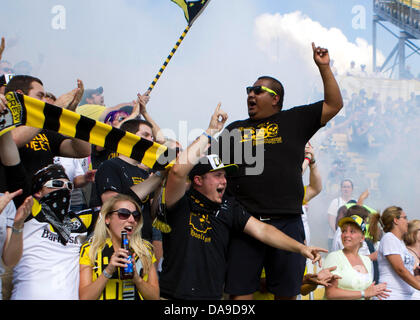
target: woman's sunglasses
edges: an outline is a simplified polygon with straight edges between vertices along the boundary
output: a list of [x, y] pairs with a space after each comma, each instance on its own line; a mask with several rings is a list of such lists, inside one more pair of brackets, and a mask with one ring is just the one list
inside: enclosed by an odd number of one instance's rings
[[120, 220], [127, 220], [131, 214], [136, 222], [138, 222], [139, 221], [141, 217], [141, 213], [139, 211], [135, 210], [136, 211], [131, 211], [125, 208], [119, 208], [121, 209], [111, 211], [110, 213], [117, 213]]
[[53, 188], [66, 188], [71, 191], [74, 189], [74, 186], [72, 182], [59, 180], [50, 180], [44, 184], [44, 187]]

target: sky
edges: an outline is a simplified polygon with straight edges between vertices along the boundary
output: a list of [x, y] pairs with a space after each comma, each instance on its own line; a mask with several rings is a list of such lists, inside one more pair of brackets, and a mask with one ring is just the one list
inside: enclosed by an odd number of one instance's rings
[[[311, 43], [327, 48], [339, 72], [346, 72], [352, 60], [358, 65], [366, 64], [369, 71], [372, 67], [372, 0], [300, 0], [290, 1], [268, 0], [212, 0], [194, 24], [153, 90], [147, 107], [150, 114], [169, 135], [173, 134], [185, 145], [207, 128], [211, 116], [219, 101], [229, 116], [228, 122], [247, 118], [245, 87], [253, 84], [260, 75], [269, 75], [281, 80], [285, 88], [285, 109], [313, 101], [322, 83], [317, 69], [313, 61]], [[6, 37], [6, 50], [2, 58], [14, 64], [24, 60], [32, 64], [32, 73], [42, 80], [46, 89], [58, 96], [75, 88], [77, 79], [83, 80], [86, 89], [103, 86], [106, 106], [112, 106], [135, 99], [137, 93], [145, 92], [187, 24], [181, 9], [170, 0], [45, 0], [39, 1], [15, 0], [2, 3], [2, 17], [0, 24], [1, 36]], [[397, 42], [387, 32], [378, 28], [378, 62], [382, 63]], [[420, 72], [419, 56], [412, 56], [408, 63], [416, 76]]]

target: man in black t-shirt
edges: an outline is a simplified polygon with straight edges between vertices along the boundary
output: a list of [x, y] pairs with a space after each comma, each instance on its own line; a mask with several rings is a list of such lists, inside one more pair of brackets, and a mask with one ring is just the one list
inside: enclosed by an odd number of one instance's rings
[[[235, 199], [224, 195], [227, 185], [226, 174], [236, 171], [237, 166], [233, 164], [225, 166], [216, 155], [209, 155], [200, 159], [200, 155], [204, 153], [208, 147], [209, 138], [221, 130], [227, 118], [227, 114], [220, 110], [220, 104], [213, 115], [208, 129], [193, 143], [184, 151], [180, 153], [174, 165], [169, 172], [166, 185], [165, 200], [167, 209], [166, 220], [171, 229], [169, 233], [163, 233], [163, 249], [164, 257], [160, 279], [160, 286], [161, 296], [168, 299], [218, 299], [222, 298], [227, 259], [227, 252], [231, 231], [244, 232], [268, 245], [301, 254], [305, 257], [318, 261], [320, 257], [319, 252], [325, 250], [320, 248], [308, 247], [292, 239], [270, 225], [261, 222], [249, 215]], [[191, 182], [191, 187], [188, 191], [188, 177]]]
[[[18, 147], [22, 163], [28, 175], [28, 179], [31, 179], [34, 174], [39, 170], [52, 163], [55, 156], [61, 156], [73, 158], [84, 158], [90, 156], [90, 145], [89, 143], [76, 138], [67, 137], [52, 131], [26, 126], [20, 126], [12, 130], [13, 139]], [[45, 96], [45, 91], [41, 80], [32, 76], [22, 75], [16, 75], [8, 83], [5, 91], [6, 93], [14, 91], [31, 97], [43, 101]], [[72, 91], [74, 95], [76, 97], [75, 91]]]
[[[227, 192], [238, 200], [251, 215], [260, 220], [269, 223], [303, 244], [304, 238], [304, 229], [301, 218], [304, 190], [302, 178], [302, 165], [305, 145], [315, 133], [340, 111], [343, 104], [340, 90], [329, 65], [330, 61], [328, 50], [317, 47], [312, 43], [314, 60], [319, 69], [324, 85], [324, 101], [283, 111], [284, 88], [279, 81], [271, 77], [260, 77], [253, 86], [247, 88], [248, 119], [230, 124], [222, 134], [219, 140], [219, 153], [225, 163], [235, 163], [239, 165], [239, 174], [229, 178]], [[266, 273], [268, 290], [278, 298], [294, 299], [299, 292], [305, 265], [305, 259], [299, 255], [271, 248], [242, 233], [237, 233], [233, 238], [229, 251], [229, 264], [225, 291], [234, 298], [245, 299], [252, 299], [252, 294], [258, 289], [261, 272], [264, 266]]]
[[[150, 175], [146, 167], [137, 160], [128, 157], [120, 154], [118, 157], [104, 161], [99, 167], [95, 175], [95, 184], [97, 193], [99, 200], [103, 203], [117, 194], [124, 194], [132, 196], [138, 203], [141, 207], [144, 220], [142, 232], [142, 237], [152, 242], [152, 223], [150, 215], [150, 194], [160, 185], [163, 175]], [[144, 120], [135, 119], [124, 122], [119, 129], [129, 132], [147, 140], [153, 140], [152, 125]]]

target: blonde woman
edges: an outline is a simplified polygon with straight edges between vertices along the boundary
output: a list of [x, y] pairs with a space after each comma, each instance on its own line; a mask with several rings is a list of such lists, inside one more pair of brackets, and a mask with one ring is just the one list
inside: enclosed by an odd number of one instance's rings
[[392, 291], [387, 299], [392, 300], [410, 300], [415, 288], [420, 291], [420, 281], [413, 274], [415, 259], [410, 253], [403, 240], [404, 236], [408, 230], [408, 222], [406, 214], [401, 207], [392, 206], [385, 209], [382, 215], [377, 214], [371, 215], [370, 224], [377, 227], [378, 221], [382, 226], [385, 233], [380, 242], [378, 250], [378, 261], [380, 280], [387, 283], [388, 287]]
[[[141, 231], [143, 220], [139, 205], [129, 196], [119, 194], [106, 201], [103, 205], [91, 240], [82, 246], [80, 254], [80, 280], [79, 291], [80, 299], [91, 300], [118, 300], [159, 299], [159, 288], [157, 272], [153, 264], [155, 260], [151, 244], [141, 238]], [[134, 278], [127, 280], [120, 280], [119, 268], [127, 266], [128, 251], [121, 248], [121, 231], [127, 232], [130, 247], [133, 253]]]
[[[408, 223], [408, 232], [404, 236], [404, 241], [409, 252], [413, 256], [415, 261], [414, 266], [414, 274], [418, 279], [420, 276], [420, 231], [420, 220], [413, 220]], [[412, 300], [420, 300], [420, 290], [416, 290], [412, 296]]]

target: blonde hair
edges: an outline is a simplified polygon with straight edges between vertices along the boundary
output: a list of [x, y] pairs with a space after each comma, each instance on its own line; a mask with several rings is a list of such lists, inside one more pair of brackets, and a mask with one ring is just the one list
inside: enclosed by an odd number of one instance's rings
[[415, 220], [410, 221], [408, 224], [408, 231], [404, 236], [404, 241], [407, 246], [408, 246], [412, 245], [416, 243], [417, 233], [420, 229], [420, 220], [415, 219]]
[[[111, 233], [105, 221], [106, 216], [112, 212], [118, 202], [129, 201], [135, 205], [137, 210], [141, 213], [141, 208], [134, 199], [129, 196], [123, 194], [119, 194], [107, 200], [102, 206], [91, 240], [90, 239], [91, 247], [89, 253], [89, 257], [92, 262], [96, 260], [98, 251], [103, 249], [108, 238], [112, 239]], [[152, 245], [141, 237], [141, 232], [143, 224], [143, 217], [142, 215], [134, 230], [131, 238], [129, 242], [130, 247], [138, 256], [142, 263], [144, 271], [144, 274], [148, 274], [152, 264], [152, 258], [153, 250]]]

